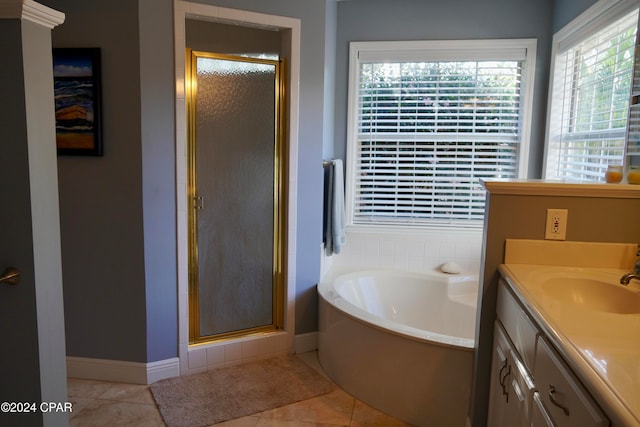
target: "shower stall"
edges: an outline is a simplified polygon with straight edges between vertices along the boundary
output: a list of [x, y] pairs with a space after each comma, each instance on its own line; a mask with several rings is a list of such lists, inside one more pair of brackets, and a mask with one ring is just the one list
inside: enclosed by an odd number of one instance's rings
[[278, 330], [283, 327], [284, 310], [286, 202], [286, 175], [287, 165], [284, 129], [284, 70], [282, 58], [264, 52], [218, 53], [187, 48], [186, 65], [187, 133], [189, 241], [189, 342], [193, 344]]

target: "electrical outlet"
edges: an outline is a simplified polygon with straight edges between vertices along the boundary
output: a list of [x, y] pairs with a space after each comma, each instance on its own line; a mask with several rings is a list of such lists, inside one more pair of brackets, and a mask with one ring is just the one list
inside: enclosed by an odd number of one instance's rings
[[552, 240], [565, 240], [566, 238], [568, 211], [567, 209], [547, 209], [547, 213], [545, 235], [545, 239]]

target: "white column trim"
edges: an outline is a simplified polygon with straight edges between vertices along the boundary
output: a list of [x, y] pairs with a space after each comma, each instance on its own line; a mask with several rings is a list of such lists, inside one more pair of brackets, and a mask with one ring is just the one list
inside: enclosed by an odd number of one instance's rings
[[64, 22], [65, 18], [65, 14], [56, 10], [43, 5], [32, 0], [0, 0], [0, 19], [15, 19], [26, 20], [46, 27], [52, 29]]

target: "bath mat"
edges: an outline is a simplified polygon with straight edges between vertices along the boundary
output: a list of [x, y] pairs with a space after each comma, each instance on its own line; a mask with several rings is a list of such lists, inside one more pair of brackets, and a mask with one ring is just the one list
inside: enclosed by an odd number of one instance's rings
[[162, 380], [152, 384], [150, 388], [163, 419], [168, 427], [190, 427], [207, 426], [220, 422], [234, 419], [304, 400], [333, 391], [334, 384], [299, 359], [293, 356], [282, 356], [213, 370], [208, 372]]

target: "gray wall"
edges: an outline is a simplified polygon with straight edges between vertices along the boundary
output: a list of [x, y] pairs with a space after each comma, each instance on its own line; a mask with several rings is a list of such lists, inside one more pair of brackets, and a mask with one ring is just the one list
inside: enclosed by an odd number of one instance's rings
[[131, 2], [123, 0], [86, 3], [81, 0], [43, 0], [43, 4], [66, 13], [66, 22], [53, 31], [53, 46], [58, 47], [100, 47], [102, 56], [102, 108], [104, 157], [58, 156], [67, 354], [73, 356], [145, 362], [177, 356], [177, 309], [175, 224], [175, 184], [173, 36], [172, 0]]
[[553, 2], [553, 24], [552, 28], [554, 33], [558, 31], [581, 13], [597, 2], [597, 0], [557, 0]]
[[324, 87], [324, 97], [325, 101], [324, 106], [325, 110], [323, 120], [324, 129], [323, 152], [323, 160], [327, 160], [336, 157], [334, 154], [335, 102], [336, 94], [336, 77], [335, 73], [336, 69], [335, 62], [336, 57], [338, 14], [337, 2], [331, 1], [327, 1], [327, 5], [325, 27], [325, 54]]
[[[43, 4], [66, 13], [66, 23], [53, 31], [54, 47], [101, 47], [102, 54], [103, 129], [104, 157], [58, 157], [67, 355], [72, 356], [146, 362], [177, 356], [177, 290], [176, 269], [174, 108], [173, 13], [171, 0], [108, 1], [42, 0]], [[336, 10], [333, 1], [300, 1], [212, 0], [212, 5], [300, 18], [302, 22], [302, 40], [299, 147], [297, 265], [297, 293], [296, 334], [317, 330], [317, 298], [314, 285], [318, 282], [322, 219], [322, 147], [331, 143], [333, 119], [325, 119], [324, 97], [333, 92], [326, 70], [332, 70], [331, 43], [327, 43], [326, 28], [335, 26], [335, 13], [325, 20], [326, 10]]]
[[176, 357], [178, 350], [177, 278], [175, 172], [175, 113], [173, 27], [173, 0], [138, 0], [139, 9], [140, 57], [141, 146], [142, 196], [144, 247], [144, 275], [146, 307], [146, 330], [147, 362]]
[[267, 53], [281, 55], [280, 49], [283, 36], [281, 32], [264, 29], [192, 19], [187, 19], [185, 27], [186, 37], [186, 47], [191, 49], [216, 53], [239, 55], [249, 53]]
[[[81, 0], [42, 0], [43, 4], [67, 13], [65, 23], [53, 31], [54, 47], [102, 47], [104, 157], [58, 157], [61, 215], [65, 316], [68, 355], [144, 362], [177, 356], [177, 314], [175, 202], [173, 43], [172, 0], [137, 0], [87, 1]], [[420, 1], [416, 0], [354, 0], [336, 3], [332, 0], [201, 0], [212, 5], [299, 18], [301, 22], [300, 141], [298, 161], [298, 211], [296, 307], [296, 334], [317, 331], [317, 297], [314, 285], [318, 282], [322, 219], [322, 157], [345, 157], [348, 42], [354, 40], [444, 39], [512, 37], [537, 37], [538, 49], [530, 176], [539, 176], [541, 167], [551, 31], [592, 3], [588, 0], [553, 1], [503, 0]]]
[[548, 83], [552, 12], [552, 0], [531, 1], [527, 0], [434, 0], [430, 1], [410, 0], [352, 0], [338, 3], [338, 25], [336, 71], [335, 142], [335, 155], [344, 158], [346, 149], [349, 41], [474, 39], [497, 38], [537, 38], [537, 55], [530, 156], [529, 163], [529, 177], [538, 178], [541, 172]]
[[47, 0], [42, 3], [67, 14], [65, 23], [53, 30], [53, 47], [100, 47], [102, 56], [102, 107], [104, 157], [58, 156], [65, 312], [67, 339], [67, 355], [74, 356], [146, 362], [145, 240], [144, 229], [141, 128], [142, 124], [139, 39], [138, 28], [138, 3], [125, 0], [87, 2], [82, 0]]

